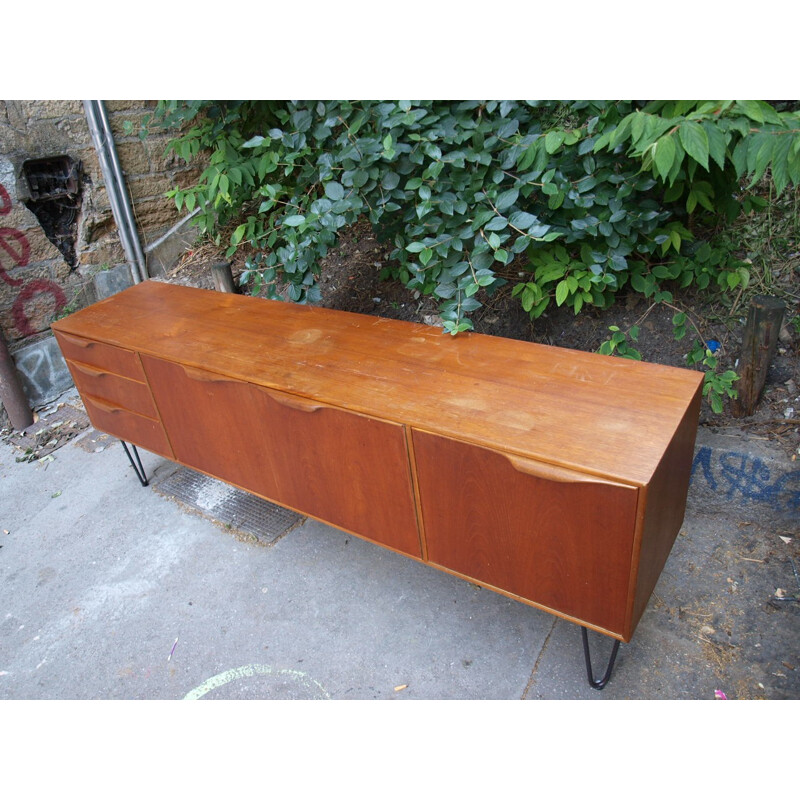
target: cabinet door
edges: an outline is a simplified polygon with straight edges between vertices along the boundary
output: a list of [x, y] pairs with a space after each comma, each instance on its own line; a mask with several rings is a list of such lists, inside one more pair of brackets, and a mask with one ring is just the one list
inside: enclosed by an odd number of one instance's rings
[[404, 427], [394, 424], [160, 359], [141, 356], [154, 396], [178, 461], [284, 505], [418, 558], [421, 553]]
[[638, 489], [415, 430], [412, 434], [418, 475], [422, 522], [429, 561], [466, 577], [517, 596], [574, 619], [624, 637]]

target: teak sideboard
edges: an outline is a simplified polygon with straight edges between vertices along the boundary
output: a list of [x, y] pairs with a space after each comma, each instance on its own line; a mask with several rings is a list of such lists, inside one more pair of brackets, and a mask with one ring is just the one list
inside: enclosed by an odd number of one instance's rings
[[701, 398], [702, 376], [699, 372], [471, 333], [453, 337], [426, 325], [167, 284], [149, 280], [75, 313], [52, 326], [91, 421], [97, 429], [294, 510], [581, 625], [599, 632], [629, 642], [645, 609], [683, 520]]

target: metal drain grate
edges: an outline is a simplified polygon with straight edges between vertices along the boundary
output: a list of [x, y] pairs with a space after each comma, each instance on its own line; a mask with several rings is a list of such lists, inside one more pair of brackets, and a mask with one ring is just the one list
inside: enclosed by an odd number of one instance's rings
[[176, 499], [214, 520], [232, 529], [252, 535], [261, 543], [270, 543], [306, 519], [302, 516], [229, 485], [184, 467], [180, 468], [157, 484], [153, 485], [153, 489], [164, 496]]

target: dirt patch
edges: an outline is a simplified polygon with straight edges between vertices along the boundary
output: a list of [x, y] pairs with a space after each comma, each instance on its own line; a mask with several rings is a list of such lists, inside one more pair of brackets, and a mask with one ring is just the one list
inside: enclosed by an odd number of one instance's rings
[[66, 400], [59, 400], [34, 414], [34, 423], [27, 429], [20, 431], [5, 428], [0, 432], [0, 436], [17, 451], [16, 462], [42, 462], [51, 461], [53, 452], [82, 434], [89, 428], [89, 421], [80, 399], [76, 397], [71, 397]]
[[[673, 333], [673, 308], [653, 305], [640, 295], [628, 294], [608, 310], [584, 309], [577, 317], [570, 309], [553, 307], [534, 323], [512, 295], [512, 281], [489, 297], [484, 290], [477, 296], [484, 305], [472, 317], [476, 332], [593, 352], [609, 337], [609, 326], [616, 325], [624, 332], [638, 324], [640, 331], [638, 342], [632, 343], [646, 361], [685, 368], [686, 355], [691, 346], [689, 336], [676, 342]], [[341, 233], [339, 244], [320, 262], [321, 305], [341, 310], [434, 325], [439, 322], [436, 305], [430, 297], [417, 296], [397, 281], [381, 281], [380, 273], [390, 262], [391, 244], [379, 241], [368, 221], [364, 219]], [[800, 253], [794, 253], [776, 276], [774, 290], [788, 298], [783, 334], [768, 373], [764, 391], [754, 416], [744, 419], [733, 419], [727, 402], [723, 414], [715, 414], [706, 402], [701, 409], [701, 424], [709, 427], [735, 429], [779, 443], [790, 458], [800, 453], [800, 334], [789, 321], [800, 315]], [[675, 292], [675, 304], [696, 320], [705, 339], [718, 341], [720, 370], [736, 369], [747, 312], [746, 304], [740, 301], [732, 310], [723, 308], [693, 294]], [[222, 259], [222, 252], [207, 244], [189, 253], [165, 280], [213, 289], [209, 264]], [[235, 279], [243, 271], [246, 257], [242, 251], [231, 262]], [[512, 278], [520, 268], [515, 262], [505, 270]]]
[[731, 528], [706, 553], [694, 552], [701, 561], [702, 585], [694, 597], [691, 607], [679, 609], [679, 616], [687, 621], [692, 633], [700, 643], [706, 661], [711, 667], [729, 699], [788, 699], [796, 697], [800, 683], [800, 667], [795, 649], [790, 645], [785, 632], [796, 626], [800, 616], [800, 577], [797, 572], [800, 555], [800, 541], [794, 532], [747, 521]]

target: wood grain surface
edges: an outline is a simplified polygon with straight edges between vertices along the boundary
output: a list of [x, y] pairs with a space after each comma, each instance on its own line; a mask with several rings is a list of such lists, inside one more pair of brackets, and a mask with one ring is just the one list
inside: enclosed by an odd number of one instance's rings
[[701, 397], [702, 373], [470, 333], [452, 337], [430, 326], [147, 281], [53, 323], [53, 327], [95, 427], [276, 502], [498, 591], [629, 642], [667, 558], [683, 518]]
[[55, 331], [109, 343], [362, 413], [379, 414], [382, 418], [552, 464], [642, 486], [650, 480], [703, 376], [698, 372], [470, 333], [451, 338], [436, 327], [147, 281], [54, 323]]
[[553, 476], [548, 469], [539, 474], [537, 464], [526, 465], [524, 469], [502, 454], [446, 438], [414, 431], [413, 435], [429, 561], [447, 569], [624, 637], [631, 560], [639, 489], [600, 480], [587, 480], [583, 474]]
[[177, 460], [268, 499], [419, 558], [421, 551], [404, 430], [401, 426], [211, 373], [143, 355], [143, 363]]

